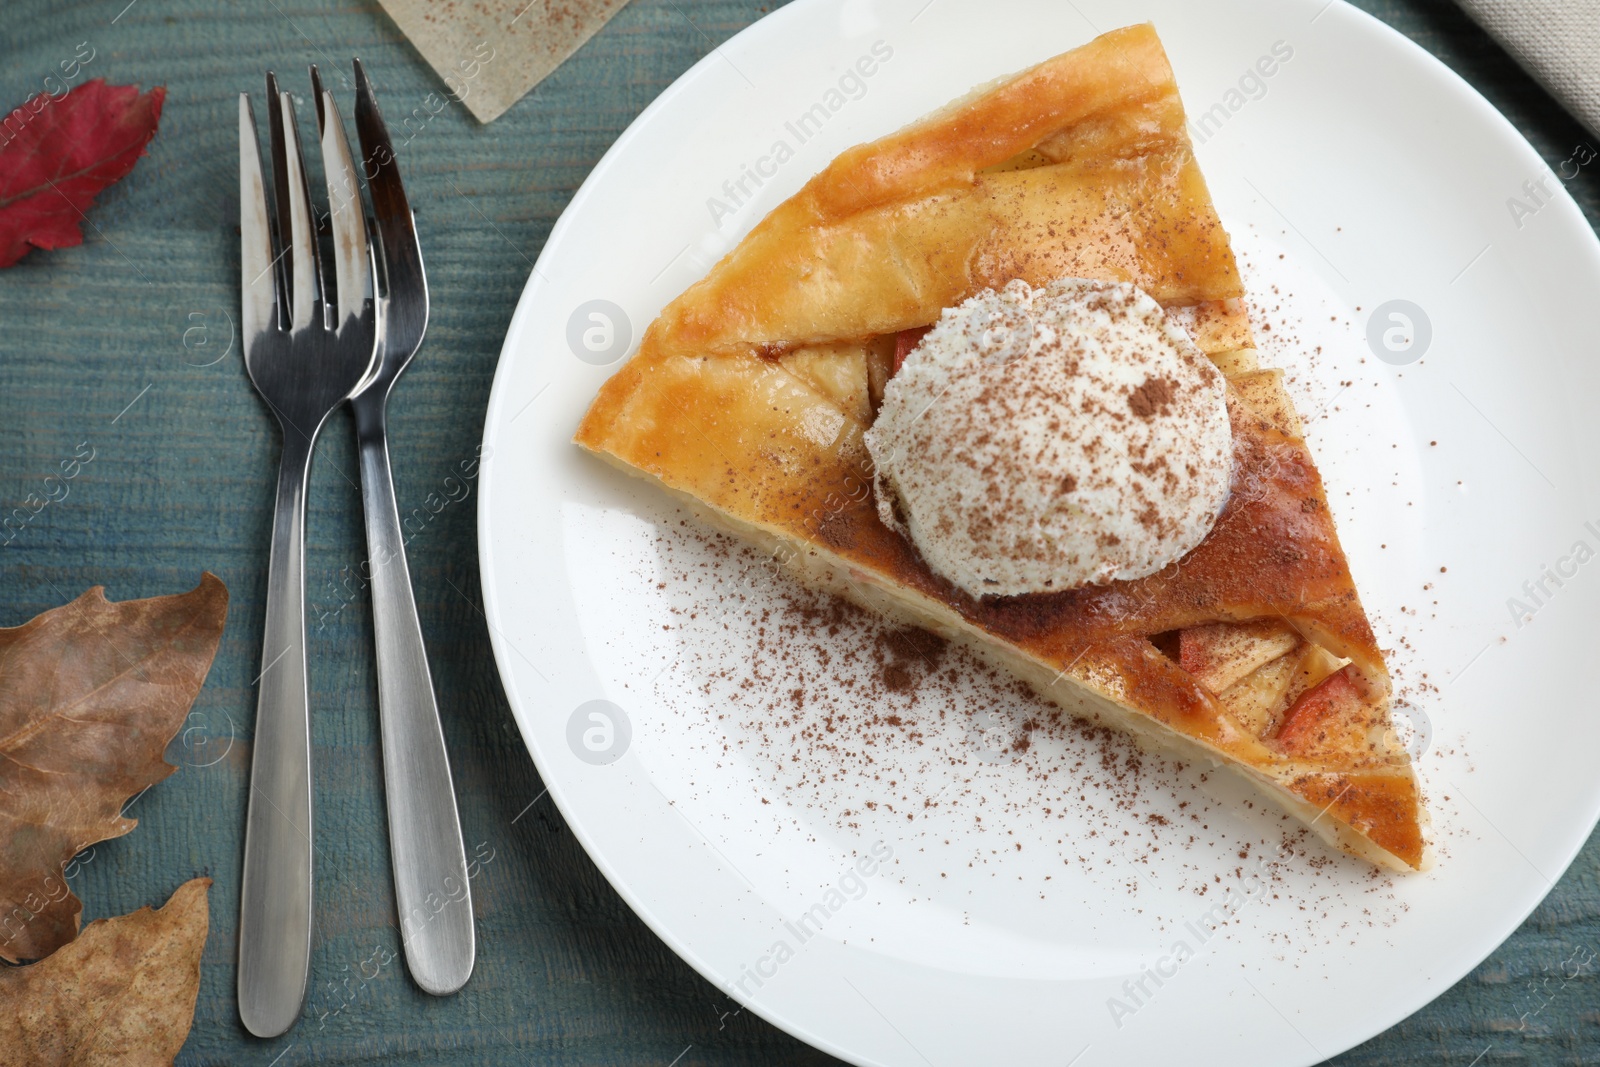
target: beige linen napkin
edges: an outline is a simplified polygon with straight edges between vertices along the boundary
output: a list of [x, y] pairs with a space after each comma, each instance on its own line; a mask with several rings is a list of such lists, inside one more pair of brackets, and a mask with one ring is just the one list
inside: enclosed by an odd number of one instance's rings
[[494, 120], [562, 63], [626, 4], [626, 0], [380, 0], [381, 5], [445, 82], [448, 89], [482, 123]]
[[1558, 100], [1594, 133], [1600, 136], [1600, 0], [1459, 0], [1461, 7], [1503, 45], [1520, 64], [1545, 85]]

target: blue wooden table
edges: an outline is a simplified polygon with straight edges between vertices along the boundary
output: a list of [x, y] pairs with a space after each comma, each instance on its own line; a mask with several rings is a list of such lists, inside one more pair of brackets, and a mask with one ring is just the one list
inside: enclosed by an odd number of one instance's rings
[[[74, 453], [94, 452], [63, 498], [40, 511], [0, 553], [0, 625], [14, 625], [99, 583], [117, 600], [186, 590], [209, 568], [234, 594], [227, 632], [208, 684], [171, 756], [183, 769], [133, 802], [134, 833], [99, 847], [74, 883], [90, 919], [158, 902], [197, 872], [216, 878], [196, 1023], [179, 1064], [711, 1064], [832, 1062], [728, 1001], [649, 932], [596, 871], [543, 791], [505, 705], [479, 607], [473, 486], [445, 485], [474, 454], [501, 340], [525, 278], [555, 220], [601, 153], [659, 92], [710, 49], [767, 12], [756, 0], [636, 0], [575, 57], [495, 124], [480, 127], [458, 104], [433, 117], [402, 154], [436, 299], [427, 345], [393, 398], [395, 478], [403, 512], [438, 491], [451, 500], [414, 535], [409, 552], [459, 787], [464, 835], [483, 863], [474, 884], [480, 946], [477, 974], [461, 995], [436, 1001], [412, 986], [401, 966], [384, 822], [368, 602], [357, 566], [365, 556], [350, 423], [342, 412], [326, 430], [312, 484], [308, 534], [317, 771], [318, 904], [313, 987], [305, 1019], [286, 1038], [260, 1043], [238, 1025], [233, 995], [240, 854], [276, 447], [275, 430], [245, 378], [229, 323], [237, 308], [236, 95], [272, 66], [299, 87], [307, 63], [344, 72], [353, 53], [365, 59], [389, 111], [411, 110], [439, 87], [434, 75], [373, 0], [10, 0], [0, 12], [0, 105], [18, 105], [86, 41], [94, 54], [82, 77], [169, 87], [165, 116], [149, 156], [95, 208], [84, 247], [32, 256], [0, 276], [0, 503], [9, 511]], [[1577, 950], [1600, 951], [1600, 844], [1593, 839], [1568, 874], [1508, 943], [1447, 994], [1399, 1026], [1340, 1058], [1340, 1063], [1600, 1063], [1600, 982], [1592, 970], [1563, 983], [1560, 968]], [[1363, 4], [1446, 61], [1507, 114], [1553, 167], [1591, 138], [1448, 2], [1363, 0]], [[1600, 166], [1566, 183], [1593, 223], [1600, 220]]]

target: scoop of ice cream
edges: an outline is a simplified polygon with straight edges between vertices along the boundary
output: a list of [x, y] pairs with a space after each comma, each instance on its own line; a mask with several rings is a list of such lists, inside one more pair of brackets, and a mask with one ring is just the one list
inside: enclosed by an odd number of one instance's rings
[[999, 291], [986, 290], [944, 313], [887, 383], [878, 417], [864, 438], [875, 467], [876, 502], [883, 521], [909, 537], [930, 567], [973, 596], [1004, 596], [1057, 591], [1153, 574], [1195, 548], [1214, 525], [1229, 492], [1233, 444], [1222, 374], [1151, 297], [1132, 285], [1068, 278], [1036, 290], [1019, 279]]

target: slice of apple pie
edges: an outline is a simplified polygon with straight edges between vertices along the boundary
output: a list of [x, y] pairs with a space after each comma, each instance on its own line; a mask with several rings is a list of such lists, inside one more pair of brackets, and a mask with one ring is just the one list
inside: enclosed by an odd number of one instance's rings
[[803, 578], [878, 612], [965, 641], [1062, 707], [1225, 765], [1248, 777], [1332, 844], [1375, 863], [1403, 870], [1425, 865], [1425, 814], [1411, 762], [1390, 725], [1390, 678], [1346, 564], [1318, 471], [1279, 371], [1258, 366], [1237, 266], [1193, 154], [1171, 68], [1152, 27], [1119, 29], [984, 89], [882, 140], [848, 150], [768, 216], [704, 278], [665, 308], [633, 357], [602, 388], [575, 435], [580, 446], [693, 502], [711, 520], [778, 554]]

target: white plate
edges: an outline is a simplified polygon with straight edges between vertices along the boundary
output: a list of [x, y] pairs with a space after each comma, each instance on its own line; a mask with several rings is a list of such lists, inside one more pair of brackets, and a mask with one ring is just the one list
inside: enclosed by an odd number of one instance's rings
[[[487, 416], [480, 524], [482, 574], [493, 643], [511, 705], [546, 785], [595, 862], [649, 925], [728, 997], [707, 1011], [749, 1009], [833, 1054], [861, 1064], [1216, 1062], [1307, 1065], [1355, 1045], [1435, 998], [1511, 933], [1565, 870], [1600, 813], [1600, 719], [1589, 678], [1600, 614], [1600, 518], [1593, 416], [1600, 408], [1600, 248], [1558, 177], [1484, 100], [1415, 45], [1341, 2], [1061, 3], [1056, 0], [799, 0], [715, 50], [649, 107], [596, 167], [550, 236], [508, 332]], [[659, 494], [581, 454], [568, 440], [588, 402], [658, 310], [839, 150], [890, 131], [978, 84], [1144, 18], [1160, 29], [1192, 117], [1209, 116], [1197, 151], [1246, 268], [1269, 358], [1288, 365], [1362, 594], [1393, 657], [1438, 832], [1439, 865], [1427, 875], [1391, 879], [1309, 843], [1274, 864], [1286, 825], [1228, 777], [1147, 761], [1130, 783], [1102, 768], [1133, 750], [1052, 727], [1024, 754], [1003, 750], [1028, 706], [981, 676], [906, 705], [900, 694], [854, 705], [833, 677], [797, 679], [816, 642], [795, 639], [792, 594], [750, 556], [706, 544]], [[1380, 347], [1394, 299], [1421, 309], [1432, 333], [1425, 356], [1406, 365], [1376, 358], [1365, 337], [1375, 309]], [[772, 692], [805, 687], [803, 715], [833, 709], [849, 720], [839, 734], [770, 730]], [[924, 735], [880, 723], [868, 749], [860, 721], [870, 710], [902, 712]]]

